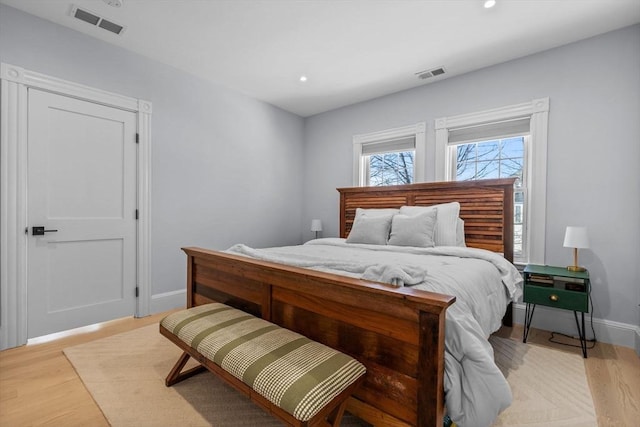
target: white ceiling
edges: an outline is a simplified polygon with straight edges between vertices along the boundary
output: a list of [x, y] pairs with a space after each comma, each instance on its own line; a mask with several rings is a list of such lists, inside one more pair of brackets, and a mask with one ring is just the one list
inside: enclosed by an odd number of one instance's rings
[[[499, 0], [493, 9], [483, 9], [483, 0], [219, 0], [122, 0], [122, 7], [114, 8], [99, 0], [0, 0], [3, 3], [234, 89], [302, 116], [307, 116], [435, 81], [541, 51], [640, 22], [640, 0]], [[119, 36], [71, 17], [69, 13], [73, 3], [128, 28]], [[448, 72], [443, 76], [420, 81], [413, 73], [442, 66]], [[301, 74], [309, 76], [306, 84], [298, 81]]]

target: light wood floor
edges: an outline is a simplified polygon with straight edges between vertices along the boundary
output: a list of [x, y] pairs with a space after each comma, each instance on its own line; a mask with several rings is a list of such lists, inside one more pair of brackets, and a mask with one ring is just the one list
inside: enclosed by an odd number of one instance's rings
[[[128, 318], [104, 323], [89, 331], [83, 330], [46, 342], [33, 344], [0, 352], [0, 426], [84, 426], [100, 427], [109, 425], [62, 351], [64, 348], [156, 323], [168, 313], [164, 313], [140, 319]], [[640, 419], [640, 359], [632, 349], [599, 343], [588, 354], [585, 365], [600, 427], [609, 426], [637, 426]], [[576, 353], [581, 350], [548, 343], [549, 333], [532, 329], [529, 336], [529, 341]], [[512, 328], [503, 328], [497, 333], [501, 336], [521, 337], [522, 328], [518, 326]]]

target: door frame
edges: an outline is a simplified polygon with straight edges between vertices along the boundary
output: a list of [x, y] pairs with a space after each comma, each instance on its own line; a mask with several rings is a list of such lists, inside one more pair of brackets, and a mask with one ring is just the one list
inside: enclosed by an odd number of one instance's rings
[[150, 283], [150, 240], [151, 122], [152, 106], [151, 102], [105, 91], [32, 71], [10, 64], [0, 63], [0, 350], [27, 344], [27, 237], [27, 141], [28, 89], [33, 88], [137, 113], [138, 150], [136, 191], [138, 215], [137, 228], [137, 277], [138, 297], [136, 301], [135, 317], [142, 317], [149, 314], [151, 296]]

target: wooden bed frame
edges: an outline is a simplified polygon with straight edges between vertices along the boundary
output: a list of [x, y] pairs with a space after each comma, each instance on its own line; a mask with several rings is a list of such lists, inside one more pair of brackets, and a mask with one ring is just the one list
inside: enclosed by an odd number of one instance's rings
[[[396, 288], [384, 284], [371, 282], [199, 248], [183, 248], [188, 257], [187, 270], [187, 307], [213, 302], [222, 302], [256, 315], [348, 354], [361, 361], [367, 368], [366, 380], [349, 401], [347, 410], [374, 425], [401, 426], [442, 426], [444, 413], [444, 338], [446, 309], [455, 302], [455, 297], [416, 290], [408, 287]], [[427, 205], [455, 201], [461, 204], [461, 217], [465, 222], [466, 245], [501, 252], [511, 261], [513, 253], [513, 179], [465, 182], [429, 183], [389, 187], [340, 188], [340, 235], [345, 237], [350, 229], [357, 207], [368, 208], [397, 207], [404, 205]]]

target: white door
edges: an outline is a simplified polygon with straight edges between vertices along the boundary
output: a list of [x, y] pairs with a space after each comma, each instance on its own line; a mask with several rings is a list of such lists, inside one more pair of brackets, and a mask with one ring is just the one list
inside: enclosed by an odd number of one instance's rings
[[[33, 89], [28, 89], [28, 146], [27, 219], [28, 223], [27, 266], [27, 336], [31, 338], [121, 317], [134, 315], [136, 299], [136, 160], [137, 155], [136, 132], [136, 113]], [[41, 236], [35, 227], [45, 227]]]

